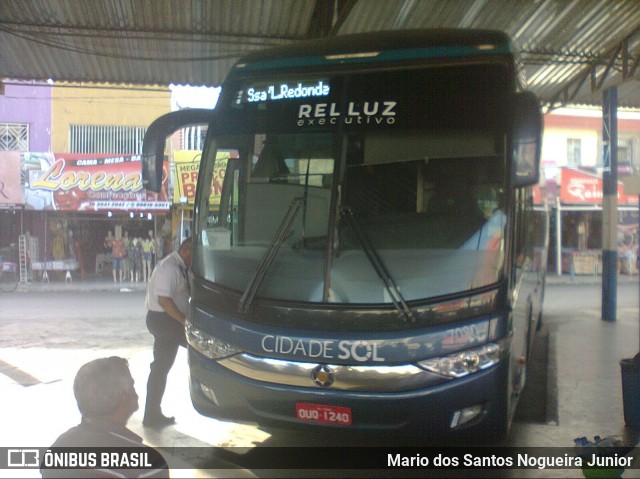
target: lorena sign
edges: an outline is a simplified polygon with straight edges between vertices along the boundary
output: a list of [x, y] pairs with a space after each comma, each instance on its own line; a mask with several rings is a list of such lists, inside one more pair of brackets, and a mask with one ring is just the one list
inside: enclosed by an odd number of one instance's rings
[[145, 191], [142, 182], [140, 156], [133, 155], [117, 156], [94, 156], [70, 154], [38, 153], [24, 153], [25, 157], [24, 162], [28, 180], [25, 189], [25, 203], [32, 209], [39, 210], [50, 209], [72, 211], [124, 210], [128, 211], [143, 210], [147, 212], [166, 212], [169, 208], [167, 189], [168, 164], [166, 161], [163, 182], [163, 188], [159, 194]]

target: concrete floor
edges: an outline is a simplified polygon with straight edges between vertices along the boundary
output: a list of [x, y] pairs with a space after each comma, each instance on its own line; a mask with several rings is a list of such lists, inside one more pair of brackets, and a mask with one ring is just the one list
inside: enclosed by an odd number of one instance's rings
[[[573, 447], [574, 438], [617, 435], [635, 443], [637, 438], [624, 425], [619, 360], [635, 356], [640, 345], [637, 277], [620, 277], [618, 284], [618, 316], [616, 322], [605, 322], [600, 319], [601, 286], [597, 277], [549, 277], [545, 310], [545, 327], [549, 330], [551, 376], [556, 378], [557, 419], [545, 424], [515, 422], [506, 445], [528, 447]], [[62, 432], [78, 421], [79, 417], [70, 389], [77, 365], [104, 354], [94, 348], [53, 348], [23, 347], [3, 341], [11, 331], [10, 326], [0, 321], [0, 365], [11, 365], [35, 379], [33, 385], [26, 387], [22, 385], [28, 377], [19, 378], [0, 373], [0, 387], [3, 407], [0, 416], [0, 447], [47, 447]], [[158, 432], [141, 426], [141, 410], [133, 416], [129, 424], [132, 430], [143, 436], [147, 444], [160, 447], [208, 446], [233, 447], [251, 447], [269, 440], [269, 433], [252, 426], [218, 421], [198, 415], [191, 406], [186, 382], [187, 370], [186, 352], [181, 351], [169, 379], [168, 390], [163, 406], [166, 412], [178, 416], [178, 424]], [[144, 403], [144, 387], [151, 358], [150, 340], [142, 322], [131, 327], [140, 340], [119, 348], [112, 345], [108, 355], [119, 354], [128, 358], [140, 397], [140, 404]], [[28, 293], [0, 296], [0, 320], [2, 316], [3, 301], [16, 300], [28, 301], [40, 291], [102, 291], [122, 287], [103, 280], [68, 283], [32, 284]], [[508, 477], [583, 477], [579, 470], [518, 470]], [[218, 471], [190, 469], [186, 466], [172, 471], [172, 477], [231, 477], [231, 470]], [[0, 477], [40, 477], [35, 471], [0, 470]], [[622, 477], [640, 477], [640, 469], [628, 469]], [[132, 291], [144, 291], [144, 284], [122, 285]], [[234, 475], [247, 476], [248, 472], [236, 471]]]

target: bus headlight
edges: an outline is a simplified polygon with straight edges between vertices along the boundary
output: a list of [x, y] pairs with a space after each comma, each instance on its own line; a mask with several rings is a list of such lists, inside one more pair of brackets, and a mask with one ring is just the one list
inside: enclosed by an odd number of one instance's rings
[[502, 355], [503, 349], [499, 343], [489, 343], [479, 347], [459, 352], [451, 355], [425, 360], [418, 362], [419, 366], [424, 369], [451, 378], [459, 378], [490, 367], [498, 363]]
[[242, 351], [196, 327], [188, 319], [185, 324], [185, 331], [188, 344], [200, 353], [211, 359], [219, 359], [239, 353]]

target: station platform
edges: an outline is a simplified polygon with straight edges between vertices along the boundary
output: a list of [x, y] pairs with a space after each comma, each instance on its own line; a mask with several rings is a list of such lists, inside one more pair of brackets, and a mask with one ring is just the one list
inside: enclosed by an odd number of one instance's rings
[[[640, 291], [638, 276], [618, 275], [617, 317], [615, 321], [602, 321], [601, 316], [601, 278], [597, 276], [548, 276], [543, 325], [538, 342], [547, 346], [542, 358], [532, 369], [527, 401], [544, 402], [544, 412], [529, 415], [521, 410], [504, 445], [515, 447], [572, 448], [576, 437], [618, 436], [629, 444], [638, 444], [638, 434], [624, 425], [620, 360], [634, 357], [640, 350], [640, 312], [638, 306]], [[172, 410], [178, 417], [178, 425], [158, 432], [142, 426], [139, 412], [131, 418], [130, 427], [144, 438], [146, 443], [157, 447], [198, 446], [210, 445], [239, 447], [258, 445], [278, 446], [287, 445], [287, 435], [275, 436], [259, 429], [250, 430], [240, 426], [223, 423], [231, 432], [236, 439], [219, 442], [218, 434], [223, 428], [214, 420], [200, 416], [192, 409], [186, 388], [181, 387], [171, 400]], [[69, 291], [77, 292], [108, 291], [124, 293], [146, 291], [146, 283], [114, 283], [107, 278], [95, 278], [69, 283], [63, 281], [35, 282], [15, 294], [25, 299], [33, 294]], [[141, 403], [144, 399], [144, 385], [150, 357], [149, 347], [132, 353], [131, 363]], [[508, 477], [583, 477], [579, 470], [520, 470]], [[181, 376], [187, 373], [186, 355], [182, 350], [175, 366]], [[640, 477], [640, 469], [626, 469], [623, 477]], [[543, 367], [544, 382], [539, 382], [540, 371], [535, 371], [535, 367]], [[316, 445], [326, 444], [326, 438], [320, 438]], [[58, 388], [70, 388], [67, 381]], [[21, 357], [27, 357], [29, 351], [25, 349]], [[640, 464], [634, 453], [635, 463]]]

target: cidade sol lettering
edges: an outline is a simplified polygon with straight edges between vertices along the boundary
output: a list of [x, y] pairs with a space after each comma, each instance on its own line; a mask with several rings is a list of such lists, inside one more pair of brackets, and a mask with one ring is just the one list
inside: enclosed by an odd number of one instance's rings
[[372, 361], [379, 362], [383, 362], [385, 359], [378, 356], [377, 343], [369, 343], [366, 341], [357, 341], [353, 342], [349, 341], [340, 341], [338, 344], [338, 348], [340, 352], [338, 355], [338, 359], [353, 359], [359, 362]]
[[395, 108], [398, 102], [394, 101], [373, 101], [360, 104], [353, 102], [348, 102], [346, 110], [343, 115], [336, 103], [331, 103], [303, 104], [298, 107], [298, 115], [297, 126], [301, 127], [306, 126], [312, 126], [335, 125], [340, 121], [347, 125], [354, 124], [391, 125], [395, 123], [395, 119], [396, 113]]
[[262, 338], [261, 345], [264, 352], [295, 356], [302, 356], [315, 359], [330, 359], [353, 360], [359, 362], [384, 362], [385, 358], [381, 356], [378, 350], [378, 343], [361, 340], [354, 341], [344, 340], [337, 342], [330, 340], [320, 340], [293, 338], [287, 336], [267, 335]]

